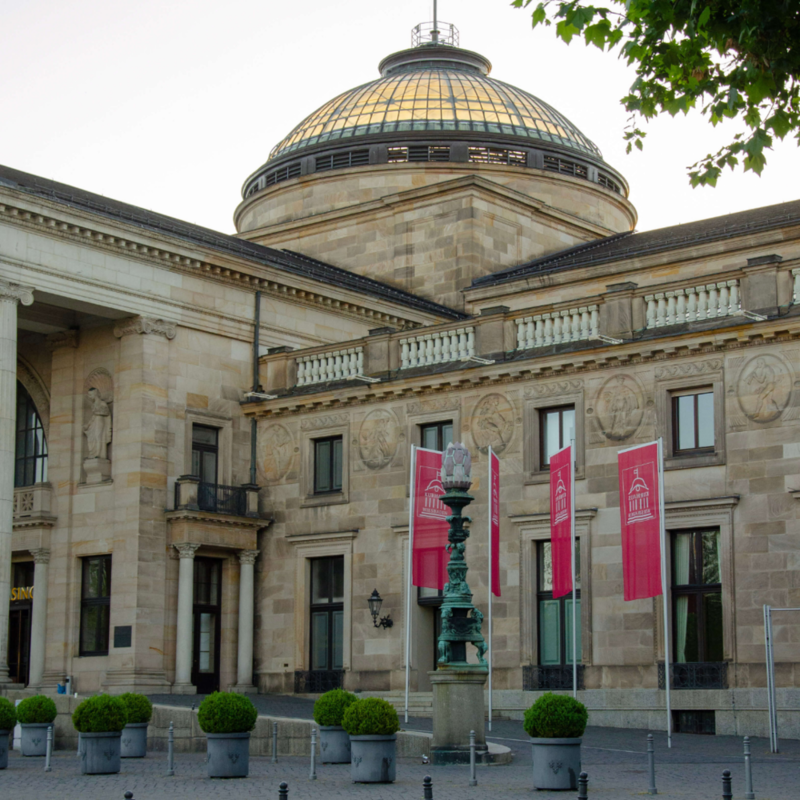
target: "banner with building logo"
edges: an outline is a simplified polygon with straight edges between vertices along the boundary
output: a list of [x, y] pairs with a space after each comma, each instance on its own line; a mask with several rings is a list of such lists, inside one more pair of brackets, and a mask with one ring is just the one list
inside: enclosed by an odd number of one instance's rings
[[499, 556], [500, 544], [500, 524], [499, 515], [500, 493], [500, 467], [498, 455], [489, 446], [489, 493], [490, 507], [489, 511], [490, 527], [489, 536], [490, 570], [489, 578], [491, 593], [496, 596], [501, 596], [500, 579], [500, 560]]
[[572, 446], [568, 445], [550, 458], [550, 506], [551, 540], [552, 588], [554, 600], [573, 591], [573, 502], [574, 488]]
[[448, 556], [446, 549], [449, 528], [446, 518], [450, 512], [441, 500], [444, 491], [441, 480], [442, 452], [415, 447], [416, 456], [411, 491], [413, 502], [412, 527], [412, 584], [416, 586], [442, 590], [448, 579], [446, 567]]

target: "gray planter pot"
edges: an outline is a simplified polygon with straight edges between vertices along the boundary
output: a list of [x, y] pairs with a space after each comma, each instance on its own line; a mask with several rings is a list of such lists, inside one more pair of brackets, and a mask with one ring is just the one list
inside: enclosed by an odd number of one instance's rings
[[533, 784], [535, 789], [558, 790], [577, 790], [577, 783], [581, 770], [581, 747], [582, 738], [531, 738], [533, 767]]
[[362, 783], [387, 783], [394, 782], [396, 775], [396, 734], [389, 735], [372, 735], [350, 736], [351, 748], [351, 778], [353, 782]]
[[213, 778], [232, 778], [247, 777], [249, 772], [249, 748], [250, 732], [238, 732], [240, 733], [207, 734], [207, 749], [208, 777]]
[[351, 763], [351, 747], [349, 734], [346, 733], [341, 726], [320, 726], [320, 743], [321, 759], [322, 763], [334, 764], [335, 763]]
[[11, 731], [5, 730], [0, 730], [0, 769], [6, 769], [8, 764], [8, 760], [9, 738]]
[[120, 762], [121, 732], [85, 732], [80, 735], [81, 743], [81, 749], [80, 753], [82, 774], [114, 774], [120, 772]]
[[126, 725], [122, 732], [121, 739], [121, 758], [142, 758], [146, 756], [146, 750], [148, 723], [130, 723]]
[[21, 724], [21, 752], [23, 756], [46, 756], [46, 751], [47, 729], [55, 723], [35, 723]]

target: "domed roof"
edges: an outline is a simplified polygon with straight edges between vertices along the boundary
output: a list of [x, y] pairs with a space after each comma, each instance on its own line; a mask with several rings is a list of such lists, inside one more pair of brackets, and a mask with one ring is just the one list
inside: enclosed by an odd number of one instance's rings
[[303, 148], [366, 136], [410, 133], [428, 131], [492, 134], [524, 140], [530, 145], [537, 141], [567, 148], [585, 155], [602, 158], [599, 149], [565, 117], [549, 105], [530, 94], [510, 85], [488, 77], [491, 63], [479, 54], [452, 46], [427, 44], [391, 55], [380, 63], [381, 77], [343, 93], [325, 104], [297, 125], [270, 153], [270, 160], [290, 154]]

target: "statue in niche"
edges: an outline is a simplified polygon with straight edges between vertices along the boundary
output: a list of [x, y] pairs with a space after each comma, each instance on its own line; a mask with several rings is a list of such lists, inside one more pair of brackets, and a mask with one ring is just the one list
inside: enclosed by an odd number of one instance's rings
[[101, 396], [99, 389], [92, 387], [87, 392], [90, 406], [91, 416], [89, 421], [84, 427], [84, 432], [87, 438], [87, 450], [89, 458], [107, 459], [108, 446], [111, 442], [112, 430], [111, 412], [108, 404]]

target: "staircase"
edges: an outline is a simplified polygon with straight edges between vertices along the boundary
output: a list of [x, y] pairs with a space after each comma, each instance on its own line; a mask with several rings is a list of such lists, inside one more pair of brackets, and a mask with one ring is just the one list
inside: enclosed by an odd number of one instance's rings
[[[432, 692], [409, 692], [409, 717], [418, 717], [431, 718], [433, 706]], [[385, 692], [377, 692], [365, 691], [360, 693], [359, 696], [364, 697], [379, 697], [384, 699], [392, 705], [402, 717], [405, 705], [405, 693], [402, 689]]]

